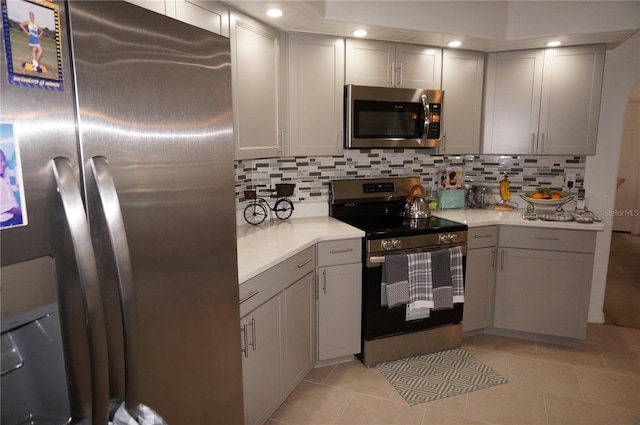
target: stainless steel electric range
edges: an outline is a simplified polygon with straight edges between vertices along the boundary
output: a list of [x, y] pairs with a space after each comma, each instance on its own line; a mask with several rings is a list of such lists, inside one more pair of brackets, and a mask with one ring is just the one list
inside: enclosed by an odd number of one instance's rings
[[404, 218], [406, 201], [412, 187], [420, 184], [420, 177], [391, 178], [336, 180], [332, 181], [329, 207], [331, 216], [364, 231], [363, 246], [363, 257], [362, 344], [359, 359], [369, 367], [382, 362], [459, 347], [461, 343], [463, 303], [455, 303], [451, 309], [431, 310], [428, 317], [412, 316], [408, 308], [400, 307], [390, 308], [382, 305], [381, 295], [382, 265], [388, 255], [441, 250], [460, 245], [463, 255], [463, 269], [466, 261], [467, 225], [433, 216], [429, 218]]

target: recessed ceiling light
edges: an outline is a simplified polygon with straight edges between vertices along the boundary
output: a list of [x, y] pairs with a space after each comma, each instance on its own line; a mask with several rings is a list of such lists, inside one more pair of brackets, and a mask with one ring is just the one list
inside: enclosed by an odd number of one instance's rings
[[283, 14], [282, 10], [278, 9], [270, 9], [267, 11], [267, 15], [270, 17], [281, 17]]
[[369, 33], [365, 30], [361, 29], [360, 30], [356, 30], [352, 32], [353, 36], [358, 37], [364, 37]]
[[448, 46], [451, 47], [459, 47], [463, 44], [461, 43], [463, 42], [456, 40], [448, 43]]
[[550, 41], [546, 43], [547, 48], [548, 47], [556, 47], [562, 44], [562, 42], [560, 41]]

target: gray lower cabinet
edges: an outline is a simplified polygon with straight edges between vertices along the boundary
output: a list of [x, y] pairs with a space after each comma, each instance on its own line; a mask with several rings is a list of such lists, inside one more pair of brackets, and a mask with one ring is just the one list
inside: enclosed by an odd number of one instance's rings
[[287, 388], [293, 390], [304, 378], [314, 365], [315, 361], [316, 338], [314, 337], [316, 324], [315, 317], [316, 313], [315, 302], [315, 273], [309, 273], [285, 290], [286, 322], [286, 350]]
[[283, 349], [285, 328], [284, 299], [284, 294], [279, 294], [262, 305], [243, 318], [241, 324], [243, 331], [245, 356], [243, 360], [243, 372], [245, 407], [245, 424], [259, 424], [264, 423], [285, 399], [285, 388], [283, 363], [284, 353]]
[[264, 424], [296, 386], [312, 368], [315, 362], [315, 272], [316, 266], [315, 245], [299, 253], [240, 285], [240, 301], [243, 368], [243, 378], [245, 409], [245, 424]]
[[337, 241], [323, 242], [318, 244], [318, 345], [318, 360], [326, 360], [359, 353], [361, 349], [362, 264], [361, 253], [361, 239], [350, 239]]
[[584, 339], [586, 334], [596, 236], [595, 232], [575, 230], [506, 227], [500, 229], [500, 245], [497, 270], [494, 327], [499, 328], [576, 339]]
[[484, 226], [476, 228], [470, 228], [468, 232], [468, 247], [466, 259], [465, 282], [465, 298], [463, 314], [463, 332], [486, 328], [493, 325], [493, 318], [496, 266], [496, 256], [498, 236], [498, 226]]

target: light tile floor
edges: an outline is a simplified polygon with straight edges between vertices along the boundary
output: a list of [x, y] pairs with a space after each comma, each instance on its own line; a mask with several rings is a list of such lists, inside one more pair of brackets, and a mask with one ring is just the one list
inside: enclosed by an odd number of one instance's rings
[[627, 424], [640, 424], [640, 329], [625, 328], [606, 325], [589, 324], [587, 339], [581, 347], [568, 347], [485, 334], [463, 338], [463, 347], [473, 355], [509, 380], [507, 384], [409, 407], [403, 399], [375, 368], [366, 368], [357, 360], [313, 369], [268, 421], [268, 425], [339, 424], [383, 425], [400, 424], [426, 425], [431, 424], [592, 424], [600, 425]]

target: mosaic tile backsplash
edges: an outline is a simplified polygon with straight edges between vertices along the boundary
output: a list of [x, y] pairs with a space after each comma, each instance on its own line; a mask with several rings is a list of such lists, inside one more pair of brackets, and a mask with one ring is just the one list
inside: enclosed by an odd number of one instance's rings
[[515, 195], [534, 190], [542, 186], [557, 190], [565, 189], [565, 174], [576, 175], [576, 185], [571, 191], [577, 193], [577, 188], [583, 185], [586, 160], [585, 156], [475, 155], [449, 156], [424, 154], [421, 150], [407, 149], [402, 150], [386, 149], [363, 149], [359, 150], [345, 150], [343, 157], [294, 157], [236, 161], [235, 168], [237, 209], [244, 208], [244, 190], [255, 189], [261, 190], [282, 182], [296, 184], [294, 194], [290, 198], [294, 203], [305, 202], [329, 202], [330, 180], [408, 176], [420, 176], [423, 185], [427, 191], [437, 189], [440, 169], [453, 166], [463, 168], [465, 185], [483, 185], [496, 195], [502, 175], [506, 170], [511, 182], [511, 192]]

